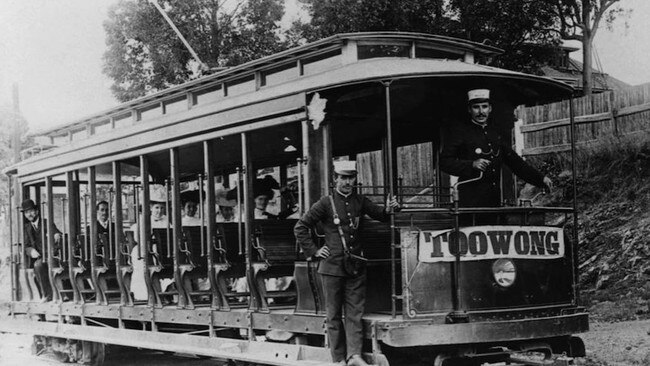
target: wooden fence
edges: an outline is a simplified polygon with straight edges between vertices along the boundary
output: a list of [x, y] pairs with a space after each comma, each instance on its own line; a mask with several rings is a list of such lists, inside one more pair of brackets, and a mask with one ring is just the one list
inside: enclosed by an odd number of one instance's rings
[[[650, 133], [650, 84], [644, 84], [624, 91], [600, 93], [591, 96], [574, 99], [576, 142], [577, 146], [583, 146], [610, 140], [617, 137], [641, 133]], [[563, 101], [557, 103], [526, 108], [518, 108], [517, 113], [518, 117], [524, 121], [521, 130], [524, 137], [523, 155], [536, 155], [570, 150], [569, 101]]]

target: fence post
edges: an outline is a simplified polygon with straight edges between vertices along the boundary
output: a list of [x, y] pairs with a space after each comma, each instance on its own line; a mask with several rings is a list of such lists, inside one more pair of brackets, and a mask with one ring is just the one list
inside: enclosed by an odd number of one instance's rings
[[614, 91], [610, 91], [609, 94], [610, 110], [613, 129], [613, 132], [615, 137], [619, 137], [618, 124], [618, 110], [615, 105], [615, 96]]

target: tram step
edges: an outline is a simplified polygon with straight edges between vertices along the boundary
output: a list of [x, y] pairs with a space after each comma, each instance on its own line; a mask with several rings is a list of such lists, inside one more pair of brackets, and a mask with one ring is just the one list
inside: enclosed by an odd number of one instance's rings
[[272, 298], [285, 297], [293, 297], [297, 296], [295, 291], [280, 291], [276, 292], [267, 292], [266, 297]]

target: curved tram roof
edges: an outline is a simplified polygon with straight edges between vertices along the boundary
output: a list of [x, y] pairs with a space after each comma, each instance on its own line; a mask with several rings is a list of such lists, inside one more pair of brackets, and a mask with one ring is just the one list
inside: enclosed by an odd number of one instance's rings
[[[122, 159], [174, 146], [179, 146], [208, 138], [213, 138], [254, 128], [307, 119], [306, 96], [310, 92], [375, 81], [403, 79], [407, 84], [410, 79], [430, 78], [439, 87], [456, 91], [476, 87], [498, 88], [513, 105], [542, 103], [566, 98], [572, 95], [574, 88], [560, 81], [486, 66], [474, 63], [476, 59], [493, 56], [501, 51], [495, 48], [459, 39], [412, 33], [374, 32], [338, 35], [241, 65], [126, 103], [114, 108], [42, 133], [54, 143], [57, 138], [63, 138], [66, 144], [50, 151], [33, 157], [6, 169], [6, 173], [14, 173], [26, 180], [40, 179], [45, 176]], [[112, 127], [99, 134], [99, 126]]]

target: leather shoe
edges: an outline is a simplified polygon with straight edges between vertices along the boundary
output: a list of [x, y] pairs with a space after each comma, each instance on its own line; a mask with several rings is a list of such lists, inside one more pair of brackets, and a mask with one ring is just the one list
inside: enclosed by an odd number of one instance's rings
[[350, 357], [347, 362], [347, 366], [372, 366], [368, 364], [367, 364], [360, 355], [356, 354]]

